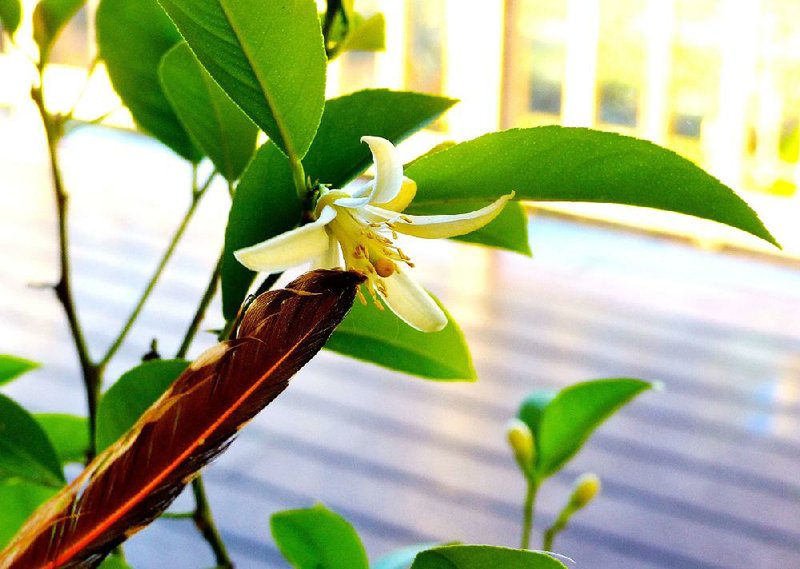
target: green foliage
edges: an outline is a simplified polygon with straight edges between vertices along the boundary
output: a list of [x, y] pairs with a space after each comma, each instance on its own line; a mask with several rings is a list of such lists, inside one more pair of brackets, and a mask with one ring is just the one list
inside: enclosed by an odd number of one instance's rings
[[0, 548], [4, 548], [17, 531], [35, 510], [40, 505], [51, 497], [57, 492], [57, 488], [32, 483], [19, 479], [11, 479], [9, 480], [0, 480], [0, 524]]
[[33, 37], [39, 48], [40, 54], [40, 61], [46, 62], [51, 48], [60, 33], [66, 25], [84, 4], [86, 0], [41, 0], [36, 6], [33, 13]]
[[303, 161], [306, 173], [313, 179], [339, 189], [371, 166], [372, 158], [368, 146], [360, 141], [362, 135], [379, 136], [397, 144], [412, 134], [424, 128], [439, 117], [457, 102], [453, 99], [411, 92], [370, 89], [335, 98], [328, 101], [315, 139]]
[[35, 414], [34, 418], [44, 430], [53, 446], [62, 464], [83, 462], [86, 458], [89, 448], [88, 421], [86, 417], [66, 414]]
[[381, 51], [385, 49], [385, 31], [386, 23], [383, 14], [378, 13], [366, 18], [356, 13], [354, 19], [354, 25], [337, 50], [341, 52], [348, 51]]
[[158, 74], [159, 66], [164, 55], [181, 41], [181, 36], [155, 0], [101, 0], [96, 17], [97, 40], [100, 57], [104, 60], [114, 88], [130, 111], [137, 124], [182, 157], [193, 162], [199, 162], [202, 155], [185, 129], [162, 89]]
[[159, 71], [163, 90], [186, 130], [223, 176], [231, 182], [239, 177], [249, 161], [255, 149], [257, 128], [220, 88], [203, 67], [185, 43], [180, 43], [163, 57]]
[[131, 567], [124, 559], [117, 555], [112, 554], [107, 557], [103, 561], [99, 566], [99, 569], [131, 569]]
[[556, 394], [539, 392], [531, 395], [521, 405], [518, 417], [527, 424], [533, 433], [536, 446], [536, 473], [538, 477], [545, 478], [557, 472], [573, 456], [577, 453], [595, 429], [611, 415], [643, 391], [652, 388], [651, 383], [635, 379], [605, 379], [577, 383], [562, 390]]
[[271, 141], [259, 148], [243, 174], [235, 193], [226, 228], [224, 251], [221, 271], [223, 314], [228, 321], [234, 318], [255, 275], [239, 263], [233, 256], [234, 251], [270, 238], [291, 229], [300, 222], [302, 207], [294, 188], [291, 169], [286, 158]]
[[132, 427], [146, 409], [150, 407], [188, 366], [190, 362], [183, 360], [152, 360], [138, 365], [122, 375], [119, 379], [103, 396], [98, 407], [97, 418], [96, 449], [99, 453], [112, 444]]
[[224, 90], [244, 111], [287, 155], [302, 158], [314, 138], [324, 105], [326, 58], [314, 0], [271, 0], [267, 2], [252, 2], [248, 0], [160, 0], [161, 4], [173, 20], [200, 61]]
[[0, 385], [5, 384], [15, 379], [21, 375], [40, 366], [38, 363], [20, 357], [9, 355], [0, 355]]
[[368, 561], [366, 551], [355, 529], [342, 517], [320, 503], [311, 508], [278, 512], [271, 517], [270, 524], [273, 537], [284, 557], [297, 569], [368, 569]]
[[410, 569], [565, 569], [565, 565], [556, 559], [542, 552], [480, 545], [453, 545], [440, 547], [428, 550], [418, 555]]
[[25, 409], [6, 396], [0, 394], [0, 480], [15, 478], [45, 486], [58, 487], [63, 485], [64, 479], [59, 459], [54, 448], [43, 429]]
[[[451, 99], [414, 93], [383, 90], [365, 90], [328, 101], [315, 139], [303, 161], [306, 174], [312, 179], [336, 187], [342, 187], [369, 167], [372, 158], [369, 148], [359, 140], [364, 135], [380, 136], [397, 143], [429, 124], [456, 102]], [[271, 145], [261, 147], [242, 177], [235, 194], [228, 220], [222, 271], [223, 313], [228, 321], [234, 317], [255, 275], [233, 258], [233, 251], [260, 242], [290, 229], [300, 222], [301, 205], [298, 201], [288, 160]]]
[[429, 213], [431, 207], [447, 205], [457, 211], [460, 206], [467, 210], [476, 199], [486, 203], [514, 189], [519, 200], [604, 202], [648, 207], [687, 214], [723, 223], [750, 233], [773, 244], [778, 244], [750, 207], [730, 189], [689, 161], [668, 150], [643, 140], [587, 129], [549, 126], [529, 129], [518, 129], [488, 134], [419, 160], [409, 167], [406, 174], [419, 184], [419, 195], [406, 211], [416, 214]]
[[423, 543], [399, 549], [392, 552], [382, 557], [373, 564], [371, 569], [409, 569], [418, 553], [441, 545], [437, 543]]
[[346, 318], [331, 337], [325, 347], [330, 350], [392, 369], [430, 379], [446, 381], [473, 381], [477, 378], [467, 344], [460, 328], [443, 307], [448, 318], [448, 325], [441, 332], [427, 333], [412, 329], [389, 310], [379, 310], [370, 303], [366, 305], [356, 302]]
[[9, 35], [13, 36], [20, 24], [22, 11], [20, 0], [0, 0], [0, 25]]

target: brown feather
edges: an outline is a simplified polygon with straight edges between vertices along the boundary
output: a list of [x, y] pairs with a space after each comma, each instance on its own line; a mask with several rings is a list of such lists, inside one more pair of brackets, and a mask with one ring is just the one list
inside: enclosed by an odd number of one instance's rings
[[283, 289], [260, 295], [246, 311], [235, 339], [218, 344], [202, 354], [120, 440], [94, 459], [74, 482], [38, 509], [0, 555], [0, 569], [95, 568], [112, 548], [159, 516], [201, 468], [226, 448], [241, 427], [285, 389], [290, 378], [321, 349], [324, 343], [348, 311], [363, 277], [355, 272], [319, 270], [305, 274]]

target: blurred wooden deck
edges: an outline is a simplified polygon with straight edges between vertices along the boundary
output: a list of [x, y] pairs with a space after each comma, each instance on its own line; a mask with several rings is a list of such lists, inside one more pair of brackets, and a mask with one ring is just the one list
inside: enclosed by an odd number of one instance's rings
[[[527, 391], [594, 378], [628, 376], [663, 381], [666, 390], [647, 394], [606, 424], [565, 472], [542, 487], [538, 525], [549, 522], [563, 503], [575, 476], [590, 469], [601, 476], [605, 491], [555, 544], [579, 569], [660, 568], [800, 568], [800, 269], [739, 257], [721, 256], [672, 242], [539, 216], [531, 224], [534, 260], [441, 243], [409, 246], [423, 279], [443, 298], [469, 336], [481, 379], [477, 384], [430, 384], [325, 352], [315, 359], [206, 474], [213, 507], [233, 554], [242, 568], [286, 567], [268, 537], [270, 512], [323, 502], [349, 518], [361, 533], [373, 559], [393, 548], [421, 541], [455, 540], [511, 545], [518, 541], [520, 500], [524, 489], [504, 443], [503, 425]], [[154, 145], [129, 136], [85, 131], [69, 139], [63, 150], [68, 184], [73, 188], [73, 248], [78, 299], [94, 353], [104, 348], [129, 310], [188, 199], [186, 168]], [[3, 391], [43, 411], [81, 411], [82, 403], [75, 361], [59, 308], [49, 293], [27, 285], [55, 279], [53, 207], [38, 156], [25, 163], [11, 160], [6, 139], [0, 161], [0, 350], [41, 360], [46, 366]], [[158, 337], [163, 354], [173, 353], [205, 283], [221, 238], [226, 195], [221, 187], [204, 204], [142, 318], [108, 375], [112, 379], [137, 361], [152, 337]], [[159, 521], [129, 542], [128, 555], [136, 569], [170, 566], [177, 569], [210, 566], [213, 561], [187, 521]], [[220, 322], [217, 304], [204, 326], [214, 329]]]

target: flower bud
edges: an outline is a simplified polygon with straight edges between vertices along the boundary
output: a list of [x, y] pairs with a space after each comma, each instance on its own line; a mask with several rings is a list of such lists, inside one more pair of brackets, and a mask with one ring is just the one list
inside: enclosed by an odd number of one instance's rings
[[577, 510], [584, 507], [600, 492], [601, 484], [599, 477], [592, 473], [585, 473], [576, 479], [573, 492], [569, 502], [573, 510]]
[[507, 440], [521, 469], [527, 475], [533, 472], [535, 453], [534, 437], [529, 427], [521, 420], [514, 418], [507, 423]]

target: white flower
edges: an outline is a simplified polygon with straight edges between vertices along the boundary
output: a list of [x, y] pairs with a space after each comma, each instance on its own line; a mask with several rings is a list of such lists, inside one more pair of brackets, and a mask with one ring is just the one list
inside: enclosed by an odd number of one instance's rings
[[427, 332], [440, 331], [447, 323], [446, 316], [429, 294], [406, 273], [403, 265], [413, 268], [413, 263], [394, 242], [400, 233], [426, 238], [446, 238], [470, 233], [491, 222], [515, 194], [510, 194], [479, 210], [457, 215], [412, 216], [400, 213], [410, 204], [416, 193], [416, 183], [403, 176], [403, 166], [391, 142], [382, 138], [365, 136], [361, 140], [370, 146], [376, 169], [375, 179], [351, 193], [346, 190], [322, 188], [314, 212], [314, 221], [253, 246], [235, 251], [235, 257], [246, 267], [255, 271], [274, 273], [308, 261], [320, 268], [344, 267], [367, 275], [366, 287], [378, 307], [382, 308], [379, 296], [397, 316], [416, 329]]

